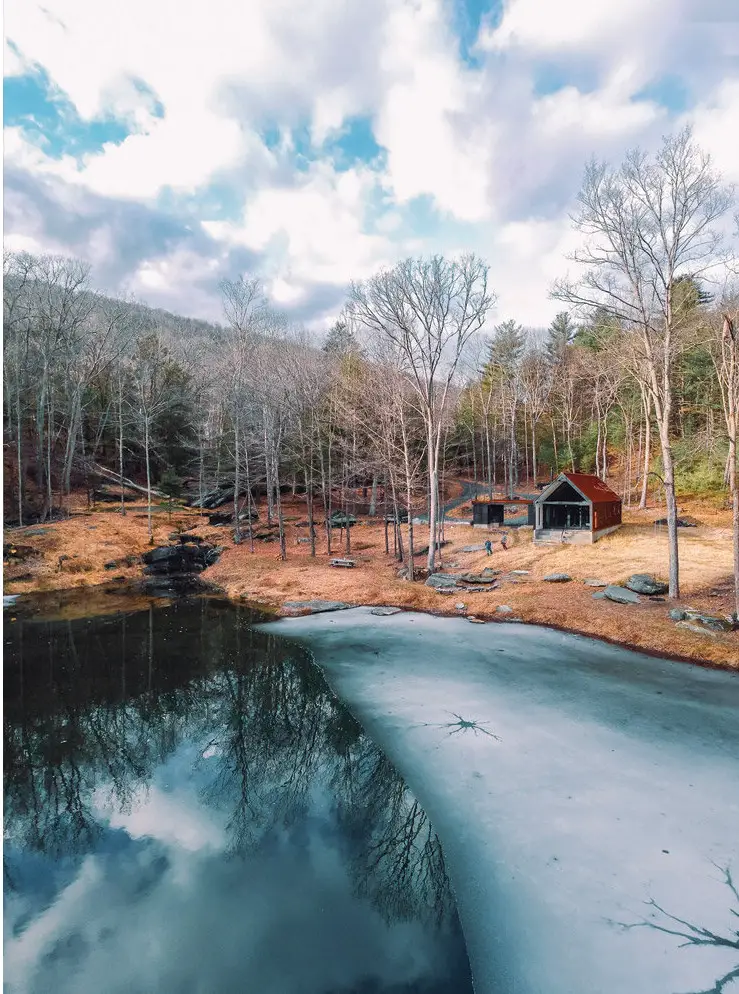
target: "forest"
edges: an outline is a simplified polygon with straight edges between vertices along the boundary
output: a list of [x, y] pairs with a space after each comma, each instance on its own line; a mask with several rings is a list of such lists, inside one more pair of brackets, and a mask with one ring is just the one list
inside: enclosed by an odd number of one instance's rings
[[736, 237], [735, 198], [687, 130], [666, 138], [657, 153], [631, 151], [620, 164], [588, 163], [572, 219], [583, 247], [562, 265], [563, 276], [550, 290], [560, 309], [548, 328], [525, 328], [512, 316], [497, 321], [495, 274], [478, 256], [409, 258], [349, 287], [343, 312], [323, 336], [309, 333], [273, 306], [259, 277], [244, 274], [221, 283], [221, 324], [173, 315], [96, 289], [94, 268], [77, 259], [6, 252], [4, 259], [4, 512], [6, 526], [39, 522], [68, 513], [73, 494], [117, 499], [125, 515], [127, 488], [134, 483], [148, 494], [149, 510], [155, 499], [202, 501], [215, 487], [233, 489], [235, 541], [248, 542], [257, 512], [278, 523], [282, 558], [288, 556], [280, 503], [286, 491], [305, 495], [312, 555], [320, 542], [331, 548], [335, 512], [376, 514], [392, 522], [413, 563], [414, 518], [426, 516], [429, 570], [433, 570], [446, 480], [464, 476], [500, 493], [529, 492], [564, 469], [596, 473], [621, 494], [626, 507], [661, 501], [666, 509], [670, 554], [670, 597], [679, 596], [678, 502], [681, 495], [710, 494], [733, 506], [735, 576], [739, 578], [739, 499], [736, 444], [739, 415], [739, 287], [732, 247]]

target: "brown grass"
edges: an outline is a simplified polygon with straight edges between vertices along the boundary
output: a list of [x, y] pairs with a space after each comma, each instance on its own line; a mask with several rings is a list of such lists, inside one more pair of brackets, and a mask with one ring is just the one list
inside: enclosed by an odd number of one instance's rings
[[[532, 546], [530, 530], [508, 530], [510, 548], [503, 553], [493, 530], [494, 554], [460, 552], [462, 546], [482, 543], [488, 532], [457, 525], [446, 529], [452, 544], [444, 550], [444, 560], [473, 571], [489, 565], [499, 569], [531, 571], [526, 578], [504, 580], [494, 592], [443, 596], [421, 584], [397, 579], [398, 562], [385, 554], [383, 526], [362, 520], [352, 531], [352, 556], [358, 564], [353, 570], [329, 567], [323, 532], [319, 532], [317, 556], [311, 559], [309, 545], [295, 542], [308, 529], [287, 525], [288, 561], [281, 562], [278, 543], [257, 543], [254, 554], [247, 543], [234, 547], [229, 528], [211, 528], [192, 511], [155, 514], [155, 544], [165, 544], [178, 526], [198, 525], [194, 533], [226, 548], [218, 562], [203, 575], [233, 597], [278, 608], [287, 600], [322, 598], [369, 605], [385, 604], [449, 615], [458, 614], [454, 605], [461, 600], [478, 617], [494, 619], [496, 606], [506, 604], [523, 620], [605, 638], [655, 653], [739, 668], [739, 632], [713, 638], [677, 628], [666, 616], [671, 604], [645, 600], [637, 607], [592, 600], [593, 589], [581, 584], [587, 576], [618, 584], [637, 571], [664, 576], [668, 565], [665, 529], [656, 531], [651, 522], [664, 513], [657, 508], [644, 512], [626, 511], [623, 528], [592, 546]], [[136, 506], [123, 518], [111, 511], [96, 511], [51, 525], [46, 536], [27, 537], [26, 530], [13, 532], [14, 541], [37, 548], [44, 558], [13, 565], [5, 571], [6, 592], [53, 590], [101, 584], [118, 575], [131, 579], [141, 576], [141, 565], [104, 570], [103, 562], [148, 549], [145, 508]], [[731, 611], [731, 552], [729, 512], [709, 505], [683, 502], [681, 513], [694, 515], [702, 525], [680, 531], [682, 605], [724, 615]], [[567, 572], [575, 582], [554, 585], [542, 581], [551, 572]], [[286, 516], [294, 521], [304, 518], [304, 505], [287, 501]], [[346, 554], [338, 532], [334, 532], [332, 555]], [[32, 573], [31, 580], [12, 582], [17, 573]], [[426, 540], [423, 526], [417, 527], [417, 544]], [[74, 558], [58, 563], [63, 554]]]

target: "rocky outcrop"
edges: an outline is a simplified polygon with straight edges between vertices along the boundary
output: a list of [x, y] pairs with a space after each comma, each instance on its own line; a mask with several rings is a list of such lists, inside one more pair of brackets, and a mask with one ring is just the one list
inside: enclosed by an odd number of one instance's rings
[[572, 577], [568, 574], [564, 573], [554, 573], [543, 577], [543, 581], [551, 583], [564, 583], [572, 581]]
[[696, 625], [701, 626], [701, 629], [707, 629], [717, 633], [729, 632], [735, 629], [735, 624], [729, 619], [717, 615], [713, 615], [693, 609], [688, 608], [683, 610], [679, 609], [673, 609], [668, 613], [671, 618], [679, 622], [684, 621], [690, 625]]
[[437, 589], [448, 589], [458, 587], [458, 577], [453, 575], [439, 572], [433, 574], [425, 581], [425, 585]]
[[214, 547], [204, 543], [197, 544], [192, 542], [166, 546], [161, 546], [146, 552], [141, 558], [145, 564], [144, 573], [149, 576], [156, 576], [180, 574], [189, 575], [197, 574], [216, 562], [222, 551], [222, 547]]
[[284, 603], [282, 609], [283, 614], [290, 616], [295, 616], [344, 610], [353, 606], [344, 602], [315, 599], [314, 600], [296, 601], [289, 601]]
[[370, 614], [377, 616], [391, 616], [402, 612], [401, 608], [389, 606], [377, 606], [379, 607], [372, 608]]

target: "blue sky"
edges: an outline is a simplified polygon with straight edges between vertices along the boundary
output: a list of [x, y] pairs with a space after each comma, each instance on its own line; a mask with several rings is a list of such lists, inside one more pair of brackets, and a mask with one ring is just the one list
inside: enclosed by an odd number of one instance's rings
[[70, 253], [90, 260], [98, 284], [190, 315], [219, 318], [218, 281], [244, 271], [261, 276], [269, 295], [295, 319], [321, 331], [339, 312], [347, 284], [412, 253], [476, 251], [488, 260], [499, 301], [494, 319], [514, 318], [526, 324], [545, 324], [556, 309], [548, 298], [549, 283], [566, 270], [565, 254], [574, 245], [568, 217], [584, 163], [591, 155], [615, 161], [634, 145], [654, 146], [664, 134], [688, 122], [729, 180], [739, 179], [739, 167], [725, 140], [739, 121], [739, 13], [734, 0], [623, 0], [619, 5], [565, 0], [318, 0], [309, 6], [290, 0], [212, 0], [205, 12], [167, 0], [135, 0], [103, 17], [95, 0], [7, 0], [4, 87], [6, 248]]

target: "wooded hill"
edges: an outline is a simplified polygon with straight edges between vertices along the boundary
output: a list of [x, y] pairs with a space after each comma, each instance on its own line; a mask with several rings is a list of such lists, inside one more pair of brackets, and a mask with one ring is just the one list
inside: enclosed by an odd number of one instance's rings
[[[635, 150], [617, 168], [592, 163], [586, 171], [575, 220], [585, 246], [574, 262], [577, 278], [552, 287], [563, 308], [547, 330], [524, 329], [513, 318], [491, 327], [495, 280], [479, 257], [410, 259], [349, 288], [343, 315], [320, 342], [272, 308], [258, 279], [244, 277], [222, 284], [223, 326], [190, 319], [94, 292], [91, 268], [76, 260], [9, 253], [4, 259], [4, 490], [6, 523], [29, 523], [60, 512], [74, 488], [94, 488], [96, 463], [139, 484], [178, 497], [186, 487], [194, 497], [227, 480], [234, 488], [236, 539], [256, 500], [281, 523], [281, 492], [287, 486], [305, 493], [309, 521], [350, 507], [360, 486], [371, 488], [372, 510], [406, 520], [420, 509], [429, 509], [429, 569], [433, 569], [443, 479], [462, 474], [511, 494], [566, 469], [595, 472], [622, 493], [625, 503], [644, 505], [653, 490], [666, 501], [671, 543], [671, 596], [678, 594], [676, 494], [709, 493], [733, 500], [739, 537], [736, 454], [739, 365], [736, 287], [728, 282], [725, 233], [735, 200], [689, 134], [683, 131], [650, 157]], [[414, 542], [412, 521], [407, 522], [407, 543]]]

